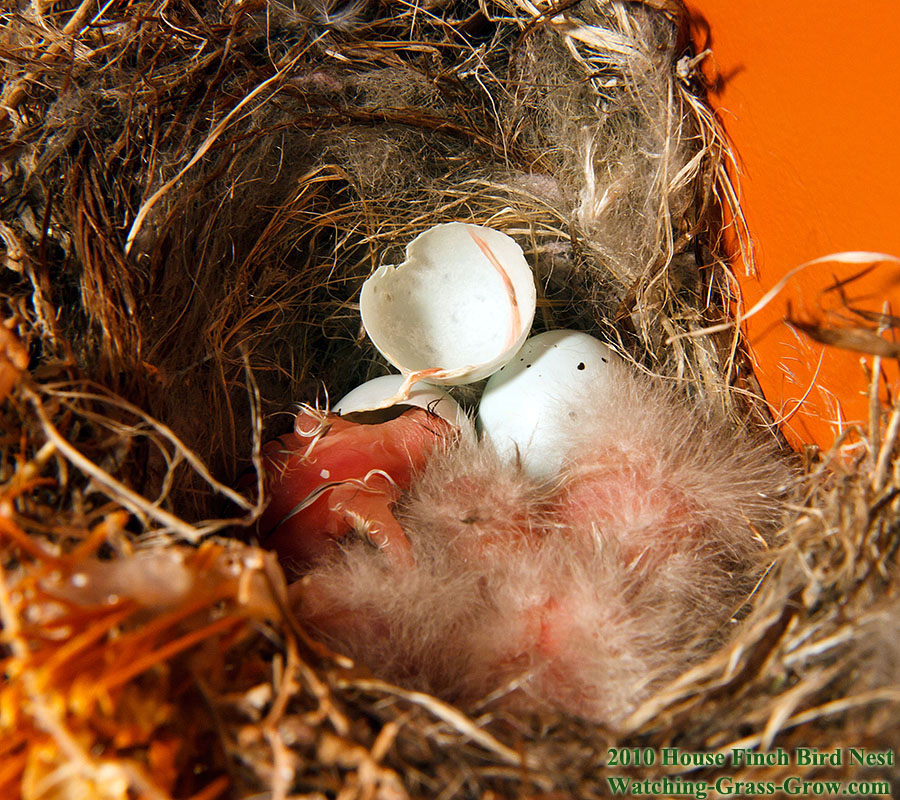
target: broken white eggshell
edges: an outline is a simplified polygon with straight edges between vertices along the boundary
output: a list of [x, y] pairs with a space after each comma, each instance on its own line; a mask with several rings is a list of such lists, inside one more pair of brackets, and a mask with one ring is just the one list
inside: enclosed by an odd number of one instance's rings
[[[333, 408], [334, 412], [341, 415], [384, 409], [386, 401], [396, 396], [404, 382], [404, 376], [399, 374], [379, 377], [371, 380], [355, 388], [337, 402]], [[426, 409], [460, 428], [470, 428], [473, 422], [464, 411], [448, 393], [433, 385], [419, 383], [411, 388], [409, 395], [401, 404]]]
[[406, 387], [419, 380], [448, 385], [470, 383], [491, 375], [519, 350], [528, 335], [535, 314], [536, 292], [533, 274], [520, 246], [504, 233], [477, 225], [455, 222], [435, 226], [415, 238], [406, 248], [407, 259], [401, 264], [381, 266], [363, 283], [360, 306], [363, 324], [374, 346], [406, 376]]
[[483, 435], [490, 440], [501, 457], [511, 463], [519, 459], [525, 473], [537, 479], [551, 479], [563, 466], [572, 447], [571, 433], [586, 405], [615, 397], [616, 388], [615, 365], [621, 360], [612, 350], [594, 337], [578, 331], [554, 330], [531, 337], [512, 360], [488, 380], [478, 408], [477, 423]]

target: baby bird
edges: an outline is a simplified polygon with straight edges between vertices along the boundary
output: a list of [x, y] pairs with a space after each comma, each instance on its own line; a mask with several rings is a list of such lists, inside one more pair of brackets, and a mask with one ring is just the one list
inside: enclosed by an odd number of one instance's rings
[[444, 437], [453, 438], [456, 430], [444, 420], [420, 408], [397, 407], [398, 413], [377, 425], [367, 425], [332, 414], [320, 414], [304, 408], [297, 414], [293, 431], [265, 444], [262, 453], [265, 465], [265, 493], [270, 499], [257, 528], [263, 544], [278, 553], [289, 574], [303, 572], [352, 531], [396, 559], [407, 563], [411, 558], [410, 543], [390, 510], [402, 491], [408, 488], [414, 471], [422, 468], [429, 453]]
[[[551, 481], [532, 478], [470, 432], [433, 439], [427, 456], [410, 468], [408, 484], [392, 498], [392, 516], [402, 531], [408, 557], [400, 558], [371, 538], [347, 537], [318, 550], [290, 591], [298, 618], [338, 650], [385, 679], [432, 693], [469, 709], [492, 704], [514, 709], [559, 710], [614, 725], [662, 681], [673, 678], [720, 637], [752, 584], [775, 521], [787, 471], [769, 449], [752, 444], [748, 436], [694, 407], [658, 382], [617, 363], [615, 402], [605, 395], [584, 409], [567, 435], [572, 444], [561, 471]], [[291, 535], [317, 542], [321, 534], [308, 527]], [[278, 553], [293, 552], [279, 539]]]

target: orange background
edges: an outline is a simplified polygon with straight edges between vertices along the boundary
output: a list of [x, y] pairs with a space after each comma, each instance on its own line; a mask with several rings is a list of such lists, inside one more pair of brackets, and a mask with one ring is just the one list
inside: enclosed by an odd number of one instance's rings
[[[734, 265], [740, 279], [747, 310], [787, 271], [807, 261], [842, 251], [871, 251], [900, 255], [900, 3], [896, 0], [870, 0], [857, 6], [838, 0], [744, 3], [733, 0], [701, 0], [692, 6], [698, 48], [710, 47], [714, 54], [703, 64], [706, 72], [720, 78], [712, 99], [740, 157], [743, 174], [740, 178], [742, 205], [753, 240], [758, 279], [744, 279], [744, 266]], [[868, 419], [867, 381], [860, 354], [818, 345], [784, 323], [789, 306], [795, 317], [823, 320], [822, 301], [835, 307], [835, 295], [821, 293], [836, 280], [861, 271], [862, 267], [829, 263], [802, 270], [765, 310], [745, 323], [759, 379], [775, 415], [789, 416], [782, 429], [794, 445], [806, 441], [829, 447], [842, 422]], [[900, 315], [900, 266], [885, 263], [851, 287], [859, 307], [881, 312], [884, 298], [892, 298], [892, 313]], [[886, 387], [897, 385], [897, 362], [885, 360]], [[805, 394], [801, 408], [792, 414]]]

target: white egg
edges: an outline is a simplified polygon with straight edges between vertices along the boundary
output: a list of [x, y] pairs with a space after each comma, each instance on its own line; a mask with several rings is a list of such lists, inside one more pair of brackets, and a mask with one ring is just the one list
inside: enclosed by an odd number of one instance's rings
[[438, 225], [422, 233], [408, 245], [404, 263], [382, 266], [365, 281], [360, 296], [360, 309], [364, 327], [377, 350], [406, 376], [439, 384], [460, 384], [473, 382], [492, 374], [520, 348], [529, 333], [535, 311], [536, 291], [533, 275], [520, 246], [507, 234], [488, 228], [458, 222]]
[[[333, 405], [333, 411], [341, 415], [383, 409], [386, 400], [395, 396], [405, 380], [402, 375], [396, 374], [375, 378], [355, 388]], [[451, 396], [440, 388], [429, 384], [419, 383], [412, 387], [408, 397], [401, 404], [428, 409], [443, 419], [461, 428], [471, 426], [471, 420]]]
[[561, 469], [571, 449], [571, 435], [586, 404], [615, 393], [615, 364], [621, 360], [612, 350], [594, 337], [578, 331], [554, 330], [529, 338], [514, 358], [488, 380], [478, 409], [477, 423], [484, 436], [490, 439], [500, 455], [510, 463], [519, 458], [526, 473], [538, 479], [551, 478]]

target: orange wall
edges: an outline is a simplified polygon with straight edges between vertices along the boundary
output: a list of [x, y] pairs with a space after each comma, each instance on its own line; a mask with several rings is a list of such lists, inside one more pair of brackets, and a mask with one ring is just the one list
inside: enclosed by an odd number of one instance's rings
[[[863, 250], [900, 254], [900, 1], [872, 0], [855, 5], [840, 0], [737, 2], [733, 0], [698, 0], [690, 10], [708, 23], [713, 57], [704, 65], [721, 79], [713, 100], [742, 160], [742, 203], [753, 239], [758, 278], [743, 280], [744, 305], [748, 310], [786, 271], [812, 259], [840, 251]], [[860, 272], [860, 267], [825, 263], [803, 270], [765, 311], [747, 322], [747, 331], [757, 364], [757, 375], [776, 414], [793, 412], [800, 398], [808, 394], [800, 410], [786, 421], [784, 431], [795, 445], [803, 441], [829, 446], [839, 421], [867, 419], [866, 380], [859, 354], [818, 345], [785, 324], [789, 300], [795, 317], [836, 323], [819, 306], [840, 307], [834, 292], [822, 293], [835, 279]], [[850, 290], [857, 306], [880, 312], [883, 298], [892, 297], [892, 312], [900, 316], [900, 267], [885, 262]], [[886, 365], [887, 385], [897, 384], [896, 361]], [[703, 46], [702, 24], [695, 38]]]

